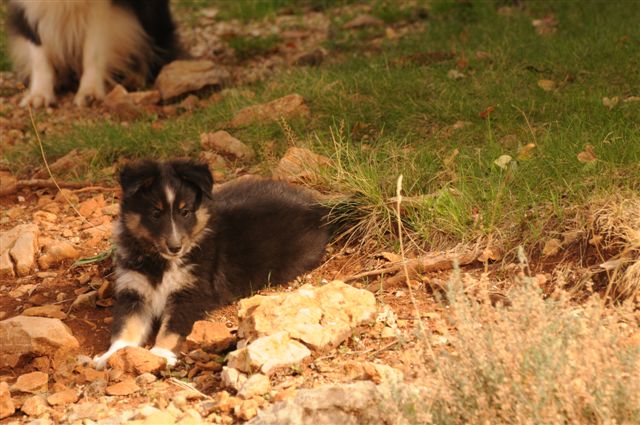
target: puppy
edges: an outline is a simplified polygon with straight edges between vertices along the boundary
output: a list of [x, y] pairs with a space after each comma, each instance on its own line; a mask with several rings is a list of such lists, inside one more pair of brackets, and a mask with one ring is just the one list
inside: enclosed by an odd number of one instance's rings
[[85, 106], [94, 99], [102, 99], [106, 92], [106, 85], [120, 82], [130, 87], [138, 87], [153, 80], [163, 65], [176, 58], [179, 50], [174, 24], [171, 17], [168, 0], [10, 0], [8, 6], [8, 27], [10, 51], [15, 70], [20, 78], [30, 81], [28, 93], [21, 102], [22, 106], [45, 107], [55, 103], [55, 90], [70, 82], [80, 81], [74, 102], [79, 106]]
[[286, 283], [319, 265], [330, 237], [326, 221], [327, 212], [307, 192], [283, 182], [253, 179], [231, 183], [212, 194], [213, 179], [207, 165], [185, 160], [162, 163], [148, 161], [126, 166], [120, 171], [120, 183], [122, 187], [121, 213], [116, 229], [116, 297], [111, 346], [107, 352], [93, 359], [97, 368], [103, 368], [113, 352], [127, 346], [141, 346], [158, 329], [152, 352], [166, 358], [170, 366], [176, 363], [174, 351], [185, 336], [189, 334], [195, 321], [204, 318], [207, 311], [228, 304], [238, 297], [245, 297], [268, 284]]

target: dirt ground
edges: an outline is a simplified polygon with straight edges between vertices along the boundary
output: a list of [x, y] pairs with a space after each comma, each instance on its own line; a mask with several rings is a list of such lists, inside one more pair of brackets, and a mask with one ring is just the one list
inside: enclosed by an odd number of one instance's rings
[[[23, 277], [3, 279], [0, 283], [0, 321], [19, 315], [27, 308], [37, 306], [60, 305], [65, 316], [62, 320], [80, 342], [80, 355], [92, 357], [105, 351], [109, 348], [112, 299], [109, 286], [113, 281], [113, 265], [110, 258], [74, 266], [77, 259], [89, 258], [108, 251], [111, 247], [110, 229], [117, 217], [118, 189], [106, 183], [93, 189], [72, 190], [67, 193], [78, 199], [73, 202], [81, 209], [83, 205], [97, 204], [82, 219], [65, 199], [56, 199], [57, 189], [37, 187], [24, 189], [0, 198], [0, 232], [5, 232], [19, 224], [37, 223], [40, 230], [38, 250], [43, 250], [52, 241], [68, 239], [78, 250], [76, 259], [69, 259]], [[445, 305], [437, 300], [438, 291], [449, 278], [452, 270], [423, 273], [409, 283], [403, 282], [385, 286], [385, 276], [350, 280], [350, 284], [374, 292], [380, 313], [377, 322], [357, 332], [337, 349], [324, 353], [315, 353], [298, 368], [280, 371], [271, 377], [272, 388], [280, 392], [292, 388], [311, 388], [326, 383], [342, 382], [346, 379], [341, 364], [350, 361], [381, 363], [401, 370], [408, 381], [417, 379], [414, 369], [418, 324], [426, 325], [438, 345], [438, 337], [447, 333], [450, 325], [442, 318]], [[103, 392], [92, 393], [86, 390], [83, 369], [78, 367], [63, 368], [42, 359], [31, 359], [10, 370], [0, 370], [0, 380], [13, 384], [20, 375], [37, 370], [49, 373], [53, 384], [61, 388], [83, 388], [82, 402], [107, 403], [114, 413], [150, 404], [162, 408], [184, 389], [171, 378], [183, 379], [202, 394], [188, 402], [194, 408], [206, 397], [216, 398], [223, 389], [219, 373], [224, 361], [221, 355], [209, 370], [198, 367], [183, 353], [182, 362], [144, 391], [132, 396], [105, 398]], [[287, 66], [298, 54], [310, 51], [321, 45], [329, 30], [328, 17], [311, 12], [306, 18], [306, 29], [284, 33], [283, 38], [290, 40], [274, 52], [240, 63], [223, 45], [211, 49], [213, 60], [230, 71], [234, 84], [256, 81]], [[323, 281], [348, 280], [350, 276], [384, 267], [389, 264], [389, 255], [375, 250], [332, 245], [323, 265], [298, 281], [265, 290], [260, 293], [278, 293], [291, 291], [305, 283], [317, 284]], [[0, 128], [8, 146], [33, 147], [28, 111], [17, 107], [23, 88], [9, 72], [0, 75]], [[109, 109], [99, 105], [84, 110], [72, 106], [72, 93], [61, 97], [57, 108], [50, 108], [40, 115], [37, 126], [41, 136], [63, 132], [73, 123], [117, 119]], [[521, 265], [502, 260], [516, 256], [502, 253], [484, 263], [476, 261], [462, 268], [463, 280], [469, 280], [471, 288], [479, 282], [498, 282], [489, 284], [488, 290], [499, 299], [504, 290], [502, 283], [523, 272]], [[535, 277], [542, 288], [552, 281], [551, 274], [557, 265], [568, 261], [572, 256], [583, 259], [583, 266], [597, 264], [596, 253], [589, 245], [577, 243], [560, 256], [530, 258], [527, 273]], [[230, 30], [225, 24], [207, 25], [200, 23], [180, 34], [196, 55], [211, 40]], [[192, 112], [192, 106], [149, 105], [149, 112], [158, 114], [158, 126], [165, 119]], [[212, 320], [223, 323], [234, 332], [238, 325], [237, 303], [210, 313]], [[228, 411], [200, 413], [214, 423], [240, 423], [244, 420]], [[98, 297], [92, 302], [74, 306], [78, 296], [97, 290]], [[53, 406], [51, 416], [53, 423], [59, 421], [70, 406]], [[240, 33], [251, 34], [265, 32], [269, 28], [255, 25], [239, 28]], [[28, 422], [32, 420], [19, 412], [0, 423]], [[398, 24], [394, 30], [400, 33], [412, 30], [413, 24]], [[196, 108], [216, 101], [215, 97], [197, 100]], [[277, 26], [290, 25], [284, 17], [275, 22]], [[108, 375], [107, 381], [117, 382], [121, 376]], [[410, 258], [419, 255], [411, 251]]]
[[[338, 366], [346, 361], [377, 361], [404, 371], [410, 380], [412, 370], [403, 355], [416, 344], [415, 331], [418, 318], [429, 325], [435, 333], [443, 325], [438, 312], [442, 307], [434, 299], [426, 281], [430, 279], [446, 279], [448, 271], [425, 276], [425, 282], [414, 282], [413, 301], [405, 284], [381, 288], [381, 280], [355, 280], [352, 285], [374, 291], [381, 311], [389, 317], [357, 333], [337, 349], [326, 353], [317, 353], [293, 372], [289, 370], [278, 372], [271, 378], [274, 387], [314, 388], [319, 384], [342, 381], [344, 373]], [[24, 277], [5, 279], [0, 286], [0, 320], [20, 315], [27, 308], [36, 306], [59, 305], [66, 316], [63, 320], [80, 343], [80, 355], [91, 357], [106, 351], [109, 346], [112, 300], [110, 290], [101, 290], [97, 301], [77, 306], [72, 306], [79, 296], [108, 285], [113, 281], [113, 268], [111, 258], [83, 265], [74, 265], [74, 260], [67, 260], [46, 270], [41, 270]], [[0, 223], [0, 231], [4, 232], [19, 224], [37, 222], [41, 231], [38, 242], [41, 246], [53, 240], [61, 240], [64, 228], [72, 230], [63, 233], [80, 248], [78, 258], [87, 258], [108, 250], [112, 242], [107, 235], [91, 242], [83, 230], [96, 225], [77, 219], [76, 212], [63, 201], [54, 201], [56, 189], [27, 189], [0, 199], [4, 218]], [[260, 292], [266, 294], [290, 291], [305, 283], [316, 284], [320, 282], [346, 278], [354, 274], [384, 266], [388, 261], [381, 256], [363, 255], [358, 251], [331, 245], [324, 265], [287, 286], [270, 288]], [[0, 371], [0, 380], [13, 384], [20, 375], [38, 370], [49, 373], [56, 385], [74, 388], [80, 383], [78, 369], [64, 370], [57, 369], [57, 365], [37, 359], [24, 362], [14, 369]], [[186, 379], [206, 396], [213, 396], [224, 389], [221, 384], [219, 371], [195, 370], [193, 365], [183, 361], [170, 375]], [[108, 207], [117, 203], [117, 191], [81, 191], [77, 193], [79, 209], [95, 200]], [[223, 323], [234, 331], [237, 327], [237, 303], [210, 313], [212, 320]], [[113, 409], [131, 408], [148, 404], [149, 398], [138, 395], [108, 402]], [[115, 218], [98, 211], [90, 216], [89, 221], [110, 226]], [[178, 386], [167, 384], [163, 387], [166, 400], [183, 390]], [[393, 336], [385, 335], [382, 331], [390, 324], [397, 326]], [[100, 398], [85, 395], [84, 401]], [[0, 423], [10, 423], [14, 416]], [[61, 414], [65, 408], [56, 406]], [[231, 415], [229, 420], [238, 420]]]

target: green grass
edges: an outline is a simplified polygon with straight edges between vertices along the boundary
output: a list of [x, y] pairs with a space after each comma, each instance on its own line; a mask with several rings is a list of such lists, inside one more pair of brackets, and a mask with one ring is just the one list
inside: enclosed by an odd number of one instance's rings
[[281, 41], [281, 39], [276, 33], [264, 36], [238, 36], [228, 39], [228, 45], [234, 49], [236, 57], [241, 60], [249, 59], [257, 56], [261, 56], [273, 51]]
[[[413, 12], [390, 12], [383, 2], [372, 2], [381, 17], [386, 9], [388, 22], [423, 22], [425, 31], [413, 31], [398, 40], [384, 39], [371, 48], [372, 38], [384, 36], [384, 29], [346, 31], [341, 24], [351, 18], [328, 11], [335, 23], [325, 46], [331, 52], [323, 67], [295, 68], [278, 73], [269, 81], [247, 87], [256, 97], [244, 96], [242, 90], [230, 90], [222, 101], [195, 113], [167, 121], [161, 130], [152, 129], [153, 117], [143, 118], [126, 128], [114, 123], [78, 125], [64, 135], [48, 137], [45, 149], [53, 159], [78, 146], [99, 148], [95, 168], [110, 165], [122, 157], [189, 155], [197, 153], [199, 133], [219, 129], [242, 107], [295, 92], [302, 94], [312, 110], [312, 118], [289, 123], [299, 143], [331, 157], [335, 164], [326, 175], [325, 188], [336, 188], [355, 197], [349, 203], [335, 207], [342, 214], [359, 219], [362, 232], [388, 242], [391, 212], [388, 200], [394, 196], [397, 176], [404, 174], [404, 195], [421, 199], [405, 209], [404, 223], [423, 245], [442, 246], [489, 237], [511, 246], [518, 243], [539, 242], [550, 227], [559, 230], [572, 218], [570, 207], [587, 203], [592, 195], [640, 188], [640, 102], [621, 102], [611, 110], [602, 105], [602, 97], [638, 96], [640, 56], [640, 9], [611, 3], [525, 3], [525, 8], [506, 17], [491, 3], [440, 2], [433, 5], [425, 21]], [[272, 164], [268, 160], [283, 153], [289, 143], [280, 123], [260, 123], [230, 132], [256, 149], [260, 166], [266, 171]], [[251, 17], [275, 13], [288, 2], [236, 2], [224, 12], [241, 16], [236, 8], [261, 8]], [[537, 35], [530, 21], [553, 12], [559, 21], [556, 34], [544, 37]], [[587, 143], [592, 145], [598, 161], [586, 165], [576, 159]], [[14, 164], [33, 165], [37, 155], [9, 153]], [[460, 70], [465, 78], [451, 79], [447, 74], [463, 59], [469, 64]], [[555, 80], [558, 89], [547, 92], [537, 86], [538, 79]], [[493, 163], [502, 154], [517, 159], [504, 170]], [[530, 142], [536, 145], [530, 157], [518, 159], [519, 150]], [[276, 140], [275, 150], [266, 152], [265, 140]], [[248, 54], [257, 47], [253, 41], [240, 48]], [[488, 106], [495, 108], [487, 120], [479, 116]], [[468, 126], [452, 131], [455, 122], [466, 121]], [[478, 59], [476, 52], [489, 52], [490, 59]]]
[[2, 29], [0, 31], [0, 71], [9, 71], [11, 68], [11, 63], [9, 59], [6, 28], [5, 22], [6, 18], [6, 5], [4, 2], [0, 4], [0, 25], [2, 25]]

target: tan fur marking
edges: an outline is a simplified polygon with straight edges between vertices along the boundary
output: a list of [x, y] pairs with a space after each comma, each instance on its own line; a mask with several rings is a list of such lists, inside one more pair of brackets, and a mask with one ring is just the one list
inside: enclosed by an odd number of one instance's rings
[[164, 321], [161, 326], [156, 337], [155, 343], [155, 347], [157, 347], [173, 351], [175, 351], [181, 342], [182, 338], [179, 334], [168, 331], [166, 324], [166, 321]]
[[186, 203], [183, 199], [181, 202], [180, 200], [179, 207], [180, 209], [184, 208], [186, 205]]
[[193, 229], [192, 236], [195, 237], [199, 235], [206, 227], [210, 217], [210, 215], [206, 208], [200, 208], [195, 212], [196, 218], [196, 224]]
[[139, 344], [143, 341], [142, 340], [146, 335], [147, 330], [144, 321], [138, 316], [132, 316], [127, 318], [120, 334], [117, 338], [129, 342], [133, 342]]
[[123, 218], [124, 218], [124, 223], [127, 229], [135, 236], [141, 239], [151, 239], [151, 236], [147, 230], [140, 224], [141, 220], [141, 216], [139, 214], [131, 213], [126, 213]]
[[163, 209], [163, 206], [161, 201], [158, 201], [154, 203], [153, 206], [158, 209], [161, 210]]

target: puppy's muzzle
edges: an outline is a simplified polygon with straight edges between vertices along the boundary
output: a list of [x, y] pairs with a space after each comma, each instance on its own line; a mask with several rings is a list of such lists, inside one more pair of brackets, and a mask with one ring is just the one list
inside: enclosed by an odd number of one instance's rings
[[168, 241], [167, 246], [168, 250], [171, 254], [175, 254], [175, 255], [179, 254], [182, 248], [182, 244], [179, 241], [177, 242]]

